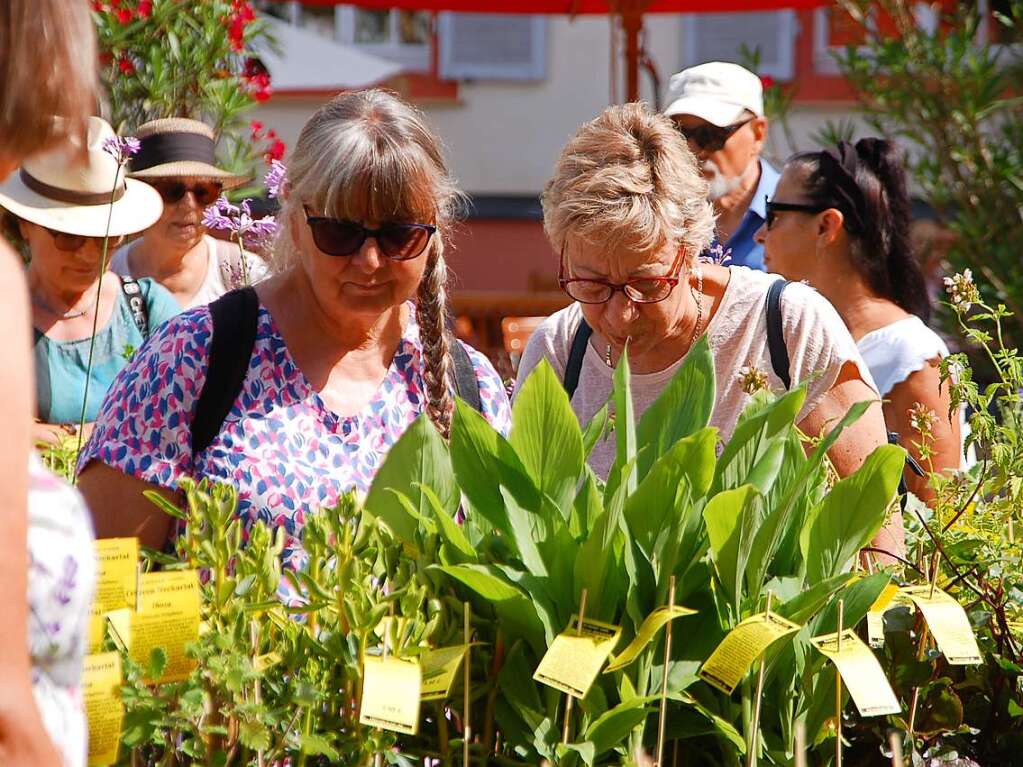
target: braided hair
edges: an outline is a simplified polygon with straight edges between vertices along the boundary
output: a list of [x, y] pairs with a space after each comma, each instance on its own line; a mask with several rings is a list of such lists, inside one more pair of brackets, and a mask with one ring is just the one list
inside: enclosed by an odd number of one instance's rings
[[926, 322], [930, 319], [931, 310], [922, 270], [912, 248], [909, 231], [910, 205], [905, 175], [895, 143], [884, 139], [866, 137], [854, 144], [843, 141], [834, 149], [796, 154], [789, 162], [807, 170], [805, 194], [811, 204], [836, 208], [843, 213], [845, 228], [850, 238], [852, 263], [874, 291]]
[[423, 350], [422, 373], [427, 395], [426, 412], [438, 431], [447, 438], [453, 412], [451, 342], [448, 329], [447, 268], [444, 259], [445, 244], [462, 198], [447, 169], [438, 139], [417, 110], [386, 91], [372, 90], [341, 94], [322, 106], [306, 123], [288, 160], [289, 193], [280, 216], [282, 226], [275, 244], [272, 266], [279, 272], [293, 267], [297, 259], [291, 229], [302, 216], [302, 203], [339, 219], [370, 221], [402, 220], [436, 224], [437, 230], [426, 253], [427, 262], [417, 293], [416, 315]]

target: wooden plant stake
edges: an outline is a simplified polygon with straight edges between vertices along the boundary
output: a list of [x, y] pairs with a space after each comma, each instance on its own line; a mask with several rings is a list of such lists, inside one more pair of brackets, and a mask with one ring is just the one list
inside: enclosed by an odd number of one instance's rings
[[[392, 601], [389, 611], [389, 619], [383, 641], [383, 648], [382, 657], [385, 662], [389, 657], [389, 639], [390, 633], [394, 625], [394, 602]], [[383, 767], [383, 753], [377, 752], [374, 756], [374, 767]]]
[[[759, 730], [766, 665], [766, 657], [762, 655], [760, 661], [756, 691], [756, 696], [752, 721], [752, 739], [749, 749], [747, 760], [747, 767], [754, 767], [758, 764]], [[770, 621], [773, 593], [769, 590], [767, 594], [766, 607], [766, 616]]]
[[[571, 714], [573, 703], [573, 699], [571, 695], [566, 693], [566, 699], [564, 715], [563, 732], [563, 744], [567, 744], [569, 740]], [[582, 635], [587, 597], [587, 589], [583, 589], [581, 593], [577, 625], [577, 635]]]
[[798, 721], [795, 726], [795, 767], [807, 767], [806, 750], [806, 731], [804, 721]]
[[[250, 623], [250, 640], [253, 666], [255, 667], [257, 660], [259, 645], [259, 634], [257, 622], [253, 619]], [[254, 681], [254, 701], [257, 706], [261, 705], [262, 700], [261, 695], [261, 678], [257, 676]], [[264, 767], [264, 758], [263, 749], [257, 750], [257, 767]]]
[[889, 736], [889, 740], [891, 751], [891, 761], [892, 767], [904, 767], [902, 748], [902, 739], [899, 731], [892, 731]]
[[463, 767], [469, 767], [470, 761], [470, 743], [472, 735], [470, 720], [470, 660], [472, 631], [471, 626], [471, 608], [468, 602], [464, 602], [464, 634], [465, 652], [463, 658], [463, 676], [464, 698], [463, 723]]
[[672, 620], [670, 620], [670, 614], [675, 605], [676, 587], [676, 580], [674, 574], [670, 578], [668, 600], [669, 619], [665, 627], [665, 641], [660, 704], [656, 761], [657, 767], [663, 767], [664, 740], [665, 736], [667, 699], [668, 665], [670, 658], [672, 635]]
[[[836, 759], [835, 763], [836, 767], [842, 767], [842, 681], [841, 674], [836, 665], [835, 673], [836, 675], [836, 696], [835, 700], [836, 710]], [[842, 636], [844, 621], [844, 600], [840, 599], [838, 605], [837, 651], [840, 653], [842, 649]]]
[[[910, 716], [908, 733], [912, 742], [915, 731], [915, 723], [919, 699], [919, 687], [914, 687], [911, 702]], [[929, 637], [929, 630], [926, 620], [921, 619], [922, 627], [918, 649], [917, 659], [918, 661], [923, 659]], [[930, 585], [929, 598], [933, 598], [936, 584], [938, 569], [936, 555], [930, 561], [929, 577]]]

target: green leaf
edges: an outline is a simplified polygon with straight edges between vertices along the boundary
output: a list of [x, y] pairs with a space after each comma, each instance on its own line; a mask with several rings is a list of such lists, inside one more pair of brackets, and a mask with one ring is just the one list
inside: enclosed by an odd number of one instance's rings
[[644, 706], [644, 698], [635, 698], [630, 702], [621, 704], [607, 711], [594, 721], [586, 730], [583, 739], [594, 746], [595, 756], [599, 756], [617, 746], [626, 744], [631, 733], [644, 722], [647, 716], [653, 709], [649, 709]]
[[338, 753], [326, 738], [318, 734], [311, 734], [299, 734], [299, 740], [301, 752], [308, 755], [320, 755], [324, 756], [331, 761], [337, 761], [339, 757]]
[[[529, 572], [537, 576], [547, 576], [548, 572], [539, 548], [537, 538], [546, 538], [546, 529], [541, 520], [535, 515], [521, 508], [507, 488], [501, 487], [500, 491], [504, 501], [506, 514], [509, 520], [513, 540], [519, 555]], [[542, 535], [535, 535], [539, 530]]]
[[429, 486], [419, 486], [433, 513], [433, 518], [437, 521], [440, 533], [444, 540], [469, 561], [476, 562], [478, 555], [453, 517], [442, 505], [439, 499]]
[[159, 680], [163, 675], [167, 667], [168, 659], [166, 652], [162, 647], [156, 647], [151, 650], [147, 665], [146, 674], [146, 679], [154, 681]]
[[703, 513], [716, 572], [725, 594], [737, 612], [740, 606], [742, 590], [750, 543], [762, 519], [762, 497], [752, 485], [745, 485], [734, 490], [726, 490], [714, 496], [705, 507]]
[[451, 462], [444, 442], [427, 416], [420, 415], [391, 448], [375, 476], [365, 501], [364, 508], [368, 514], [381, 520], [403, 542], [414, 545], [418, 521], [408, 513], [399, 500], [390, 490], [398, 490], [406, 495], [422, 516], [429, 516], [428, 501], [423, 498], [421, 486], [429, 486], [434, 490], [442, 506], [453, 516], [458, 503], [459, 493], [452, 477]]
[[836, 484], [817, 509], [816, 515], [808, 519], [800, 541], [810, 583], [816, 583], [836, 575], [846, 569], [862, 547], [867, 545], [884, 523], [891, 503], [895, 496], [900, 476], [905, 468], [905, 452], [900, 446], [884, 445], [877, 448], [857, 471]]
[[625, 475], [625, 467], [635, 463], [637, 451], [636, 427], [631, 389], [631, 375], [628, 357], [628, 349], [626, 345], [613, 376], [612, 400], [614, 404], [616, 445], [616, 459], [611, 469], [605, 495], [613, 495], [617, 488], [617, 484], [624, 481], [628, 493], [633, 493], [638, 481], [634, 470]]
[[254, 720], [242, 720], [239, 727], [239, 741], [247, 748], [258, 751], [265, 750], [270, 746], [270, 735], [268, 730], [261, 722]]
[[187, 514], [173, 502], [169, 500], [160, 492], [153, 490], [144, 490], [143, 496], [153, 503], [165, 513], [174, 518], [181, 520], [188, 520]]
[[608, 406], [605, 404], [593, 417], [586, 426], [583, 432], [583, 447], [584, 459], [589, 457], [597, 443], [609, 433], [610, 420]]
[[564, 387], [546, 360], [541, 360], [540, 364], [531, 372], [516, 395], [513, 410], [513, 424], [509, 441], [538, 489], [553, 499], [567, 517], [571, 500], [578, 482], [584, 459], [583, 441], [579, 423], [571, 407]]
[[855, 573], [844, 573], [818, 583], [774, 608], [779, 614], [798, 624], [804, 624], [820, 611], [827, 602], [840, 590], [857, 577]]
[[655, 401], [643, 414], [637, 428], [637, 441], [644, 449], [637, 464], [637, 479], [641, 481], [660, 458], [670, 451], [679, 440], [694, 434], [708, 425], [716, 397], [716, 390], [713, 360], [707, 339], [704, 335], [691, 347], [679, 369]]
[[558, 758], [557, 763], [569, 766], [571, 763], [567, 757], [571, 753], [576, 753], [581, 757], [586, 765], [593, 765], [596, 756], [594, 744], [587, 741], [564, 744], [558, 744], [556, 748], [556, 754]]

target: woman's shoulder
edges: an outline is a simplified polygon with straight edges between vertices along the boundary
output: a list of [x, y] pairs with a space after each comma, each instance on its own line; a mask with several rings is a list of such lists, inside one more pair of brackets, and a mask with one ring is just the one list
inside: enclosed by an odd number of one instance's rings
[[542, 351], [559, 363], [563, 364], [567, 358], [572, 341], [584, 318], [579, 304], [574, 302], [564, 308], [546, 317], [531, 335], [527, 342], [526, 349], [523, 355], [523, 360], [530, 355], [530, 348], [534, 351]]
[[182, 308], [175, 298], [166, 288], [151, 277], [145, 277], [133, 281], [137, 282], [145, 300], [150, 317], [150, 327], [155, 328], [171, 318], [181, 313]]
[[858, 341], [857, 346], [878, 385], [881, 395], [885, 394], [912, 374], [922, 369], [933, 359], [948, 356], [949, 350], [943, 339], [916, 316], [914, 315], [876, 329], [865, 335]]

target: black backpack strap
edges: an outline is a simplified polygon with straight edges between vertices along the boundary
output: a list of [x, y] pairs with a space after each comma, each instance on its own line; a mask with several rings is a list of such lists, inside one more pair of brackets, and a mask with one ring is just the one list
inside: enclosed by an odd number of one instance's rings
[[453, 374], [456, 394], [478, 412], [482, 413], [482, 403], [480, 395], [478, 379], [470, 357], [464, 345], [459, 340], [454, 339], [450, 349], [453, 366]]
[[592, 334], [592, 329], [583, 318], [573, 338], [566, 366], [563, 385], [571, 400], [578, 386], [581, 369], [589, 339]]
[[48, 348], [43, 334], [33, 327], [34, 342], [33, 351], [35, 370], [36, 398], [36, 417], [45, 422], [49, 422], [52, 400], [51, 380], [48, 355]]
[[213, 328], [207, 363], [207, 375], [191, 422], [191, 443], [193, 456], [205, 450], [215, 439], [240, 392], [250, 364], [257, 333], [259, 302], [255, 289], [247, 287], [226, 294], [209, 305]]
[[772, 367], [775, 374], [783, 383], [786, 389], [791, 388], [790, 360], [784, 336], [780, 302], [781, 294], [791, 282], [784, 279], [778, 279], [771, 284], [767, 293], [766, 308], [766, 316], [767, 338]]
[[127, 276], [120, 277], [122, 291], [127, 301], [133, 320], [144, 339], [148, 339], [150, 332], [149, 313], [146, 299], [137, 280]]

